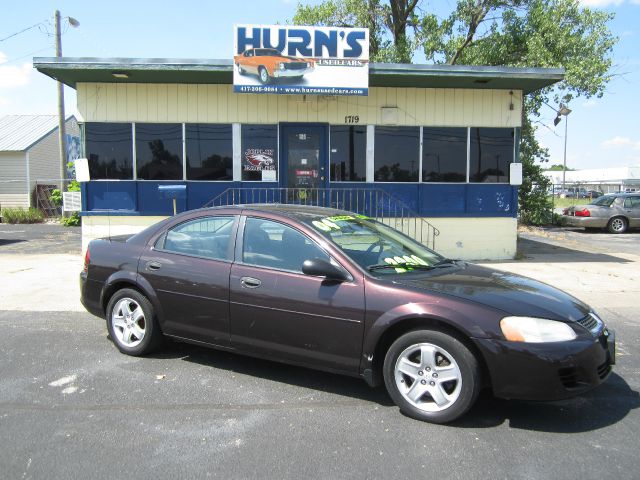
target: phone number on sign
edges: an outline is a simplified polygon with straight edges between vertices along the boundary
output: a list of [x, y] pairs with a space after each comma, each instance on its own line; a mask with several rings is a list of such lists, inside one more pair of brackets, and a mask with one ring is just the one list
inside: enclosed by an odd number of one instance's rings
[[271, 86], [240, 86], [239, 88], [240, 92], [247, 92], [268, 93], [277, 93], [277, 87]]

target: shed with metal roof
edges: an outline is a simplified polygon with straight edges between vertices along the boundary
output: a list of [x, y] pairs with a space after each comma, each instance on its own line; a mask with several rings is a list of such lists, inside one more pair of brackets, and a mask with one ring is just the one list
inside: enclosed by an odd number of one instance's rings
[[[8, 115], [0, 118], [0, 208], [12, 208], [17, 207], [26, 208], [37, 205], [36, 195], [37, 185], [56, 185], [60, 183], [60, 171], [58, 125], [58, 117], [54, 115]], [[67, 136], [77, 139], [75, 143], [79, 145], [79, 128], [75, 116], [71, 116], [66, 119]]]

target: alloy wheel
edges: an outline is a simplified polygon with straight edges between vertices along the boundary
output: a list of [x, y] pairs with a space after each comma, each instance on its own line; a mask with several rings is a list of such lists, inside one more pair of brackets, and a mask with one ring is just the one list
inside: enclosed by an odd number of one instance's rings
[[408, 347], [398, 356], [394, 370], [394, 377], [398, 390], [407, 402], [419, 409], [426, 412], [438, 412], [446, 409], [453, 405], [460, 396], [462, 385], [462, 375], [458, 364], [452, 355], [444, 349], [431, 343], [420, 343]]
[[111, 319], [114, 334], [118, 342], [122, 345], [130, 348], [139, 345], [145, 336], [146, 328], [146, 319], [142, 307], [134, 300], [126, 297], [119, 300], [113, 309]]
[[625, 221], [621, 218], [615, 218], [611, 220], [611, 229], [616, 232], [622, 232], [625, 230], [626, 226]]

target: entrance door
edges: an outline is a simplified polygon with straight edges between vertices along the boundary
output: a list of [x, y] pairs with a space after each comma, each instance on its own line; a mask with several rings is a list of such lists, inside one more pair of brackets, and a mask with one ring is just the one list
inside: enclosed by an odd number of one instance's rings
[[281, 153], [280, 157], [282, 161], [281, 167], [280, 186], [295, 189], [325, 189], [328, 185], [328, 160], [327, 143], [328, 129], [326, 125], [290, 124], [281, 126]]

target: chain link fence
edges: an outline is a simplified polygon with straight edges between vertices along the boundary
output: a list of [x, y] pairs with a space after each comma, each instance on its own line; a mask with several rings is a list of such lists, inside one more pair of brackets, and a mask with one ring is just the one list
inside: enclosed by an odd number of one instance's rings
[[62, 205], [62, 194], [68, 187], [72, 180], [48, 179], [38, 179], [30, 183], [28, 193], [25, 180], [21, 179], [0, 180], [0, 208], [25, 208], [34, 207], [40, 210], [43, 214], [45, 218], [53, 218], [63, 216]]

